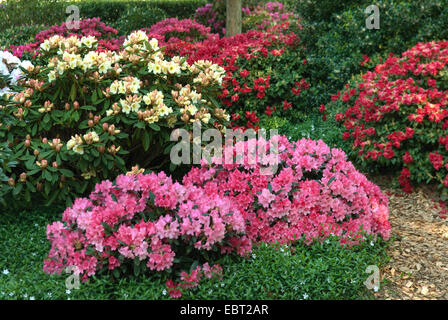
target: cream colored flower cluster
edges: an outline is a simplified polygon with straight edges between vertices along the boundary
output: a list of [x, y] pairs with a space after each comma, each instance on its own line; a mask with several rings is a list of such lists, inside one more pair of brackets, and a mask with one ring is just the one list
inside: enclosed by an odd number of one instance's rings
[[140, 88], [141, 88], [141, 81], [138, 79], [134, 77], [130, 76], [123, 78], [123, 80], [116, 80], [110, 85], [109, 90], [110, 88], [110, 93], [114, 95], [119, 94], [136, 94], [138, 93]]
[[[96, 51], [98, 42], [95, 37], [73, 37], [65, 38], [55, 35], [41, 44], [42, 53], [56, 53], [49, 60], [48, 66], [50, 70], [48, 74], [48, 81], [52, 82], [64, 75], [67, 70], [81, 70], [87, 78], [97, 82], [110, 79], [112, 83], [103, 92], [109, 100], [113, 95], [117, 98], [106, 112], [107, 116], [136, 113], [139, 120], [157, 124], [162, 118], [169, 126], [173, 126], [178, 120], [176, 113], [180, 111], [180, 119], [187, 124], [198, 120], [208, 124], [211, 118], [210, 102], [204, 99], [203, 93], [206, 88], [217, 84], [221, 84], [225, 75], [225, 71], [222, 67], [205, 60], [198, 61], [191, 65], [184, 58], [176, 56], [166, 60], [156, 38], [150, 39], [144, 31], [135, 31], [127, 37], [120, 52], [105, 51], [101, 52]], [[163, 86], [163, 82], [172, 83], [183, 82], [183, 76], [187, 79], [193, 78], [193, 82], [185, 85], [176, 84], [176, 89], [171, 91], [170, 101], [174, 101], [180, 109], [174, 111], [167, 101], [167, 93], [159, 90], [153, 90], [148, 93], [141, 93], [152, 84]], [[98, 139], [92, 131], [88, 137], [75, 135], [67, 143], [67, 148], [79, 154], [84, 154], [83, 146], [88, 141]], [[140, 77], [129, 75], [128, 71], [138, 67], [142, 71], [146, 68], [147, 74], [139, 73]], [[50, 104], [45, 106], [41, 112], [49, 112], [54, 107]], [[153, 75], [153, 84], [148, 78], [148, 74]], [[228, 115], [224, 115], [221, 119], [229, 119]], [[127, 75], [121, 77], [122, 72]]]
[[208, 86], [214, 83], [221, 85], [225, 74], [225, 69], [218, 65], [211, 62], [207, 60], [198, 60], [191, 66], [190, 70], [197, 75], [193, 80], [194, 83], [198, 83], [204, 86]]
[[67, 143], [67, 148], [68, 150], [72, 150], [76, 153], [80, 154], [80, 155], [84, 154], [84, 146], [83, 148], [84, 142], [88, 145], [98, 142], [100, 140], [98, 135], [95, 131], [91, 131], [87, 133], [81, 138], [77, 133], [76, 135], [71, 137], [71, 138]]
[[[97, 68], [100, 74], [106, 74], [119, 61], [120, 57], [114, 52], [109, 51], [101, 52], [96, 52], [97, 39], [91, 36], [79, 38], [74, 36], [66, 38], [57, 35], [45, 40], [41, 45], [42, 52], [47, 52], [51, 50], [57, 49], [57, 56], [52, 57], [49, 61], [48, 67], [53, 69], [48, 73], [48, 81], [52, 82], [56, 80], [58, 76], [63, 75], [66, 70], [72, 70], [79, 68], [85, 72], [86, 72], [91, 68]], [[118, 73], [122, 70], [115, 66], [114, 70]]]

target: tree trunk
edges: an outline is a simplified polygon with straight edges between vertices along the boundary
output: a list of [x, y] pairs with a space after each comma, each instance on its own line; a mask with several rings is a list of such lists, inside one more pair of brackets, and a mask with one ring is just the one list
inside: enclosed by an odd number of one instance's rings
[[242, 0], [226, 0], [226, 36], [232, 36], [242, 32]]

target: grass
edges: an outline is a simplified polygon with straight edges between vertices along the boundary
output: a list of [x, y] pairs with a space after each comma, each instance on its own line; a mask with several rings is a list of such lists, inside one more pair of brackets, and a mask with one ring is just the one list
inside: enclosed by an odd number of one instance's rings
[[[363, 283], [369, 275], [365, 271], [368, 265], [382, 265], [387, 259], [385, 252], [386, 243], [380, 240], [369, 239], [361, 245], [350, 248], [342, 248], [336, 239], [331, 239], [325, 242], [307, 246], [302, 243], [297, 243], [295, 254], [290, 254], [287, 248], [264, 244], [254, 249], [253, 254], [246, 259], [226, 256], [219, 262], [224, 271], [222, 280], [208, 280], [201, 282], [199, 286], [185, 293], [183, 298], [190, 299], [370, 299], [374, 297]], [[67, 291], [65, 284], [68, 274], [49, 276], [42, 271], [43, 261], [49, 251], [50, 245], [46, 238], [46, 225], [61, 217], [62, 208], [40, 208], [16, 213], [3, 213], [0, 217], [0, 299], [167, 299], [165, 283], [166, 279], [163, 275], [130, 276], [116, 281], [106, 277], [92, 277], [89, 282], [80, 284], [80, 289]]]

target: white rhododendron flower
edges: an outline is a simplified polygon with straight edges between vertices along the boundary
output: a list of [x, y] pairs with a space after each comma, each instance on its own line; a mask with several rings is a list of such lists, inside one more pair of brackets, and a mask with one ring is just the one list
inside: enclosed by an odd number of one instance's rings
[[32, 70], [34, 67], [30, 61], [26, 60], [22, 61], [17, 57], [6, 51], [0, 51], [0, 96], [7, 93], [11, 93], [10, 85], [18, 85], [19, 81], [25, 79], [25, 75], [21, 68], [28, 70]]

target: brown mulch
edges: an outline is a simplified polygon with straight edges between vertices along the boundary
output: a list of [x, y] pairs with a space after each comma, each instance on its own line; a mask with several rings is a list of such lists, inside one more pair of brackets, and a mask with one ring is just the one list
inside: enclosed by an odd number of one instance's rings
[[406, 194], [396, 189], [390, 187], [390, 181], [386, 178], [381, 181], [376, 181], [389, 198], [390, 220], [392, 231], [393, 241], [388, 250], [388, 254], [392, 259], [381, 269], [381, 275], [386, 284], [375, 294], [376, 298], [389, 300], [416, 299], [422, 300], [437, 299], [448, 300], [448, 219], [440, 214], [440, 208], [437, 199], [437, 193], [428, 187], [418, 188], [411, 194]]

